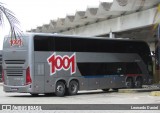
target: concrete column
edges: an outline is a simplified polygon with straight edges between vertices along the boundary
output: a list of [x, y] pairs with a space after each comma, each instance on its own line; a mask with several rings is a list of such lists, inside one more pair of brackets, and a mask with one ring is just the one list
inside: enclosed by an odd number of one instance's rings
[[155, 81], [156, 83], [160, 83], [160, 23], [157, 29], [157, 35], [155, 45]]
[[115, 38], [115, 34], [112, 32], [109, 33], [109, 38]]

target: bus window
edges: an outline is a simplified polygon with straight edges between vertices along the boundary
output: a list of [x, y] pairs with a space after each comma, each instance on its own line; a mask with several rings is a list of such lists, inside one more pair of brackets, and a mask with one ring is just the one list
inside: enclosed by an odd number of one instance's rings
[[34, 39], [34, 50], [37, 51], [54, 51], [54, 50], [55, 46], [54, 48], [55, 43], [54, 42], [54, 38], [53, 37], [45, 36], [35, 36]]
[[86, 48], [85, 47], [85, 40], [84, 39], [74, 38], [69, 39], [71, 40], [71, 51], [82, 52], [84, 52]]
[[56, 37], [55, 40], [55, 51], [70, 51], [70, 39], [68, 38]]

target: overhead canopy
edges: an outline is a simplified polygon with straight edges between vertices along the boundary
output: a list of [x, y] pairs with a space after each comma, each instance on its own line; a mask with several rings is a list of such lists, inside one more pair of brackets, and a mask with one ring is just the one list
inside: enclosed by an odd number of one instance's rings
[[78, 11], [73, 15], [68, 15], [64, 18], [59, 18], [56, 20], [51, 20], [49, 24], [43, 25], [31, 30], [31, 32], [39, 32], [48, 33], [46, 32], [53, 33], [58, 33], [76, 35], [94, 36], [103, 35], [109, 33], [110, 31], [115, 32], [119, 32], [133, 29], [140, 28], [152, 25], [155, 23], [155, 16], [157, 12], [157, 7], [160, 2], [160, 0], [115, 0], [111, 3], [107, 2], [100, 2], [99, 7], [91, 8], [87, 8], [86, 11]]

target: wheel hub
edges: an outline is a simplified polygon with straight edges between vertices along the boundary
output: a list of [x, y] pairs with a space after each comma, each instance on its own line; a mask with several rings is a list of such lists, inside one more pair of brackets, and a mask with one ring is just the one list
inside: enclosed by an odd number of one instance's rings
[[76, 90], [76, 85], [71, 85], [71, 89], [74, 93]]
[[62, 86], [58, 86], [57, 89], [58, 92], [62, 92], [64, 90]]

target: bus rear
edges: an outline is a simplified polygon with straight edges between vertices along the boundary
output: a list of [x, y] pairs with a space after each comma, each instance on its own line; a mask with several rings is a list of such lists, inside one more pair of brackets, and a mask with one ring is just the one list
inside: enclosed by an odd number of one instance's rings
[[10, 37], [6, 37], [4, 38], [3, 47], [3, 62], [2, 67], [3, 65], [2, 72], [2, 77], [4, 84], [3, 90], [6, 92], [31, 92], [32, 88], [31, 87], [32, 80], [30, 70], [29, 64], [28, 60], [30, 56], [29, 56], [30, 54], [28, 50], [29, 50], [29, 41], [30, 37], [29, 35], [27, 36], [23, 36], [19, 38], [10, 40], [12, 39]]

